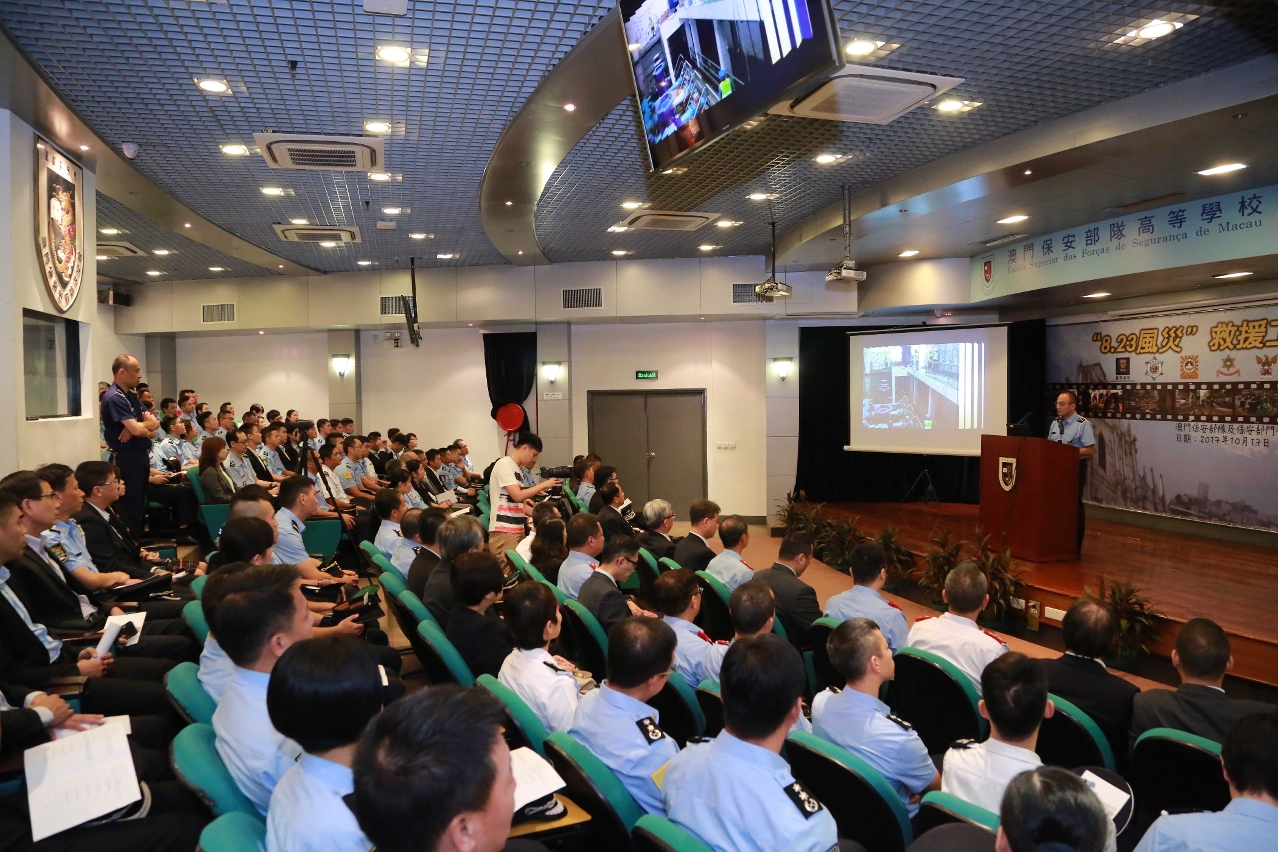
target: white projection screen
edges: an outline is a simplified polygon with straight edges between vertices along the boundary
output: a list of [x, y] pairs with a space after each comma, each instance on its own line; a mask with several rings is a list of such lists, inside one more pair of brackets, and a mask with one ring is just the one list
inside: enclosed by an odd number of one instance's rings
[[1005, 325], [938, 327], [849, 334], [850, 382], [850, 435], [845, 450], [954, 455], [980, 455], [981, 434], [1006, 434], [1007, 378], [1007, 338]]

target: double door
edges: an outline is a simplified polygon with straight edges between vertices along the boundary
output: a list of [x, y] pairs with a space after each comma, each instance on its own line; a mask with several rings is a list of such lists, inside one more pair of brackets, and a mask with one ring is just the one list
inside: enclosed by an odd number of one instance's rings
[[622, 488], [638, 514], [649, 499], [660, 498], [670, 502], [680, 518], [686, 520], [689, 505], [707, 494], [706, 425], [706, 395], [704, 390], [673, 390], [669, 391], [588, 391], [589, 450], [599, 455], [605, 464], [616, 467]]

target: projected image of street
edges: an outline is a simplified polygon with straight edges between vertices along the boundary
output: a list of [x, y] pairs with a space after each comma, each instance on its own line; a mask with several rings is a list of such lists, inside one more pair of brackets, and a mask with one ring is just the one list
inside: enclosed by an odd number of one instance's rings
[[904, 430], [981, 430], [983, 425], [984, 344], [977, 342], [950, 343], [863, 347], [862, 426], [871, 429]]

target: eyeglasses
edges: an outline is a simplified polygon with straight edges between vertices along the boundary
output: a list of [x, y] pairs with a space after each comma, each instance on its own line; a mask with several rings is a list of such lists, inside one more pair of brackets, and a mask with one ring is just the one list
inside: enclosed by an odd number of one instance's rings
[[668, 677], [673, 674], [678, 672], [680, 670], [679, 666], [676, 662], [672, 662], [669, 669], [661, 674], [663, 676]]
[[60, 500], [60, 495], [55, 492], [51, 492], [46, 494], [43, 494], [37, 499], [42, 500]]

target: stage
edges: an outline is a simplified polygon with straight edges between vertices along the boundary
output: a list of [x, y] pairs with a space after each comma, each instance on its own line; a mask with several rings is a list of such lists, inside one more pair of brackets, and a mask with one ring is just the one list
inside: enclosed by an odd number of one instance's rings
[[[1102, 578], [1133, 583], [1168, 619], [1153, 650], [1169, 657], [1176, 629], [1191, 617], [1209, 617], [1221, 625], [1230, 636], [1235, 664], [1233, 675], [1278, 686], [1278, 551], [1089, 518], [1080, 559], [1069, 562], [1035, 563], [1014, 559], [1014, 566], [1024, 572], [1025, 598], [1062, 611], [1088, 587], [1094, 589]], [[884, 526], [896, 526], [905, 543], [921, 557], [931, 546], [930, 539], [946, 530], [973, 544], [978, 541], [979, 506], [968, 504], [837, 503], [824, 506], [829, 515], [859, 517], [858, 529], [875, 536]], [[1043, 618], [1048, 624], [1060, 624], [1056, 619]]]

